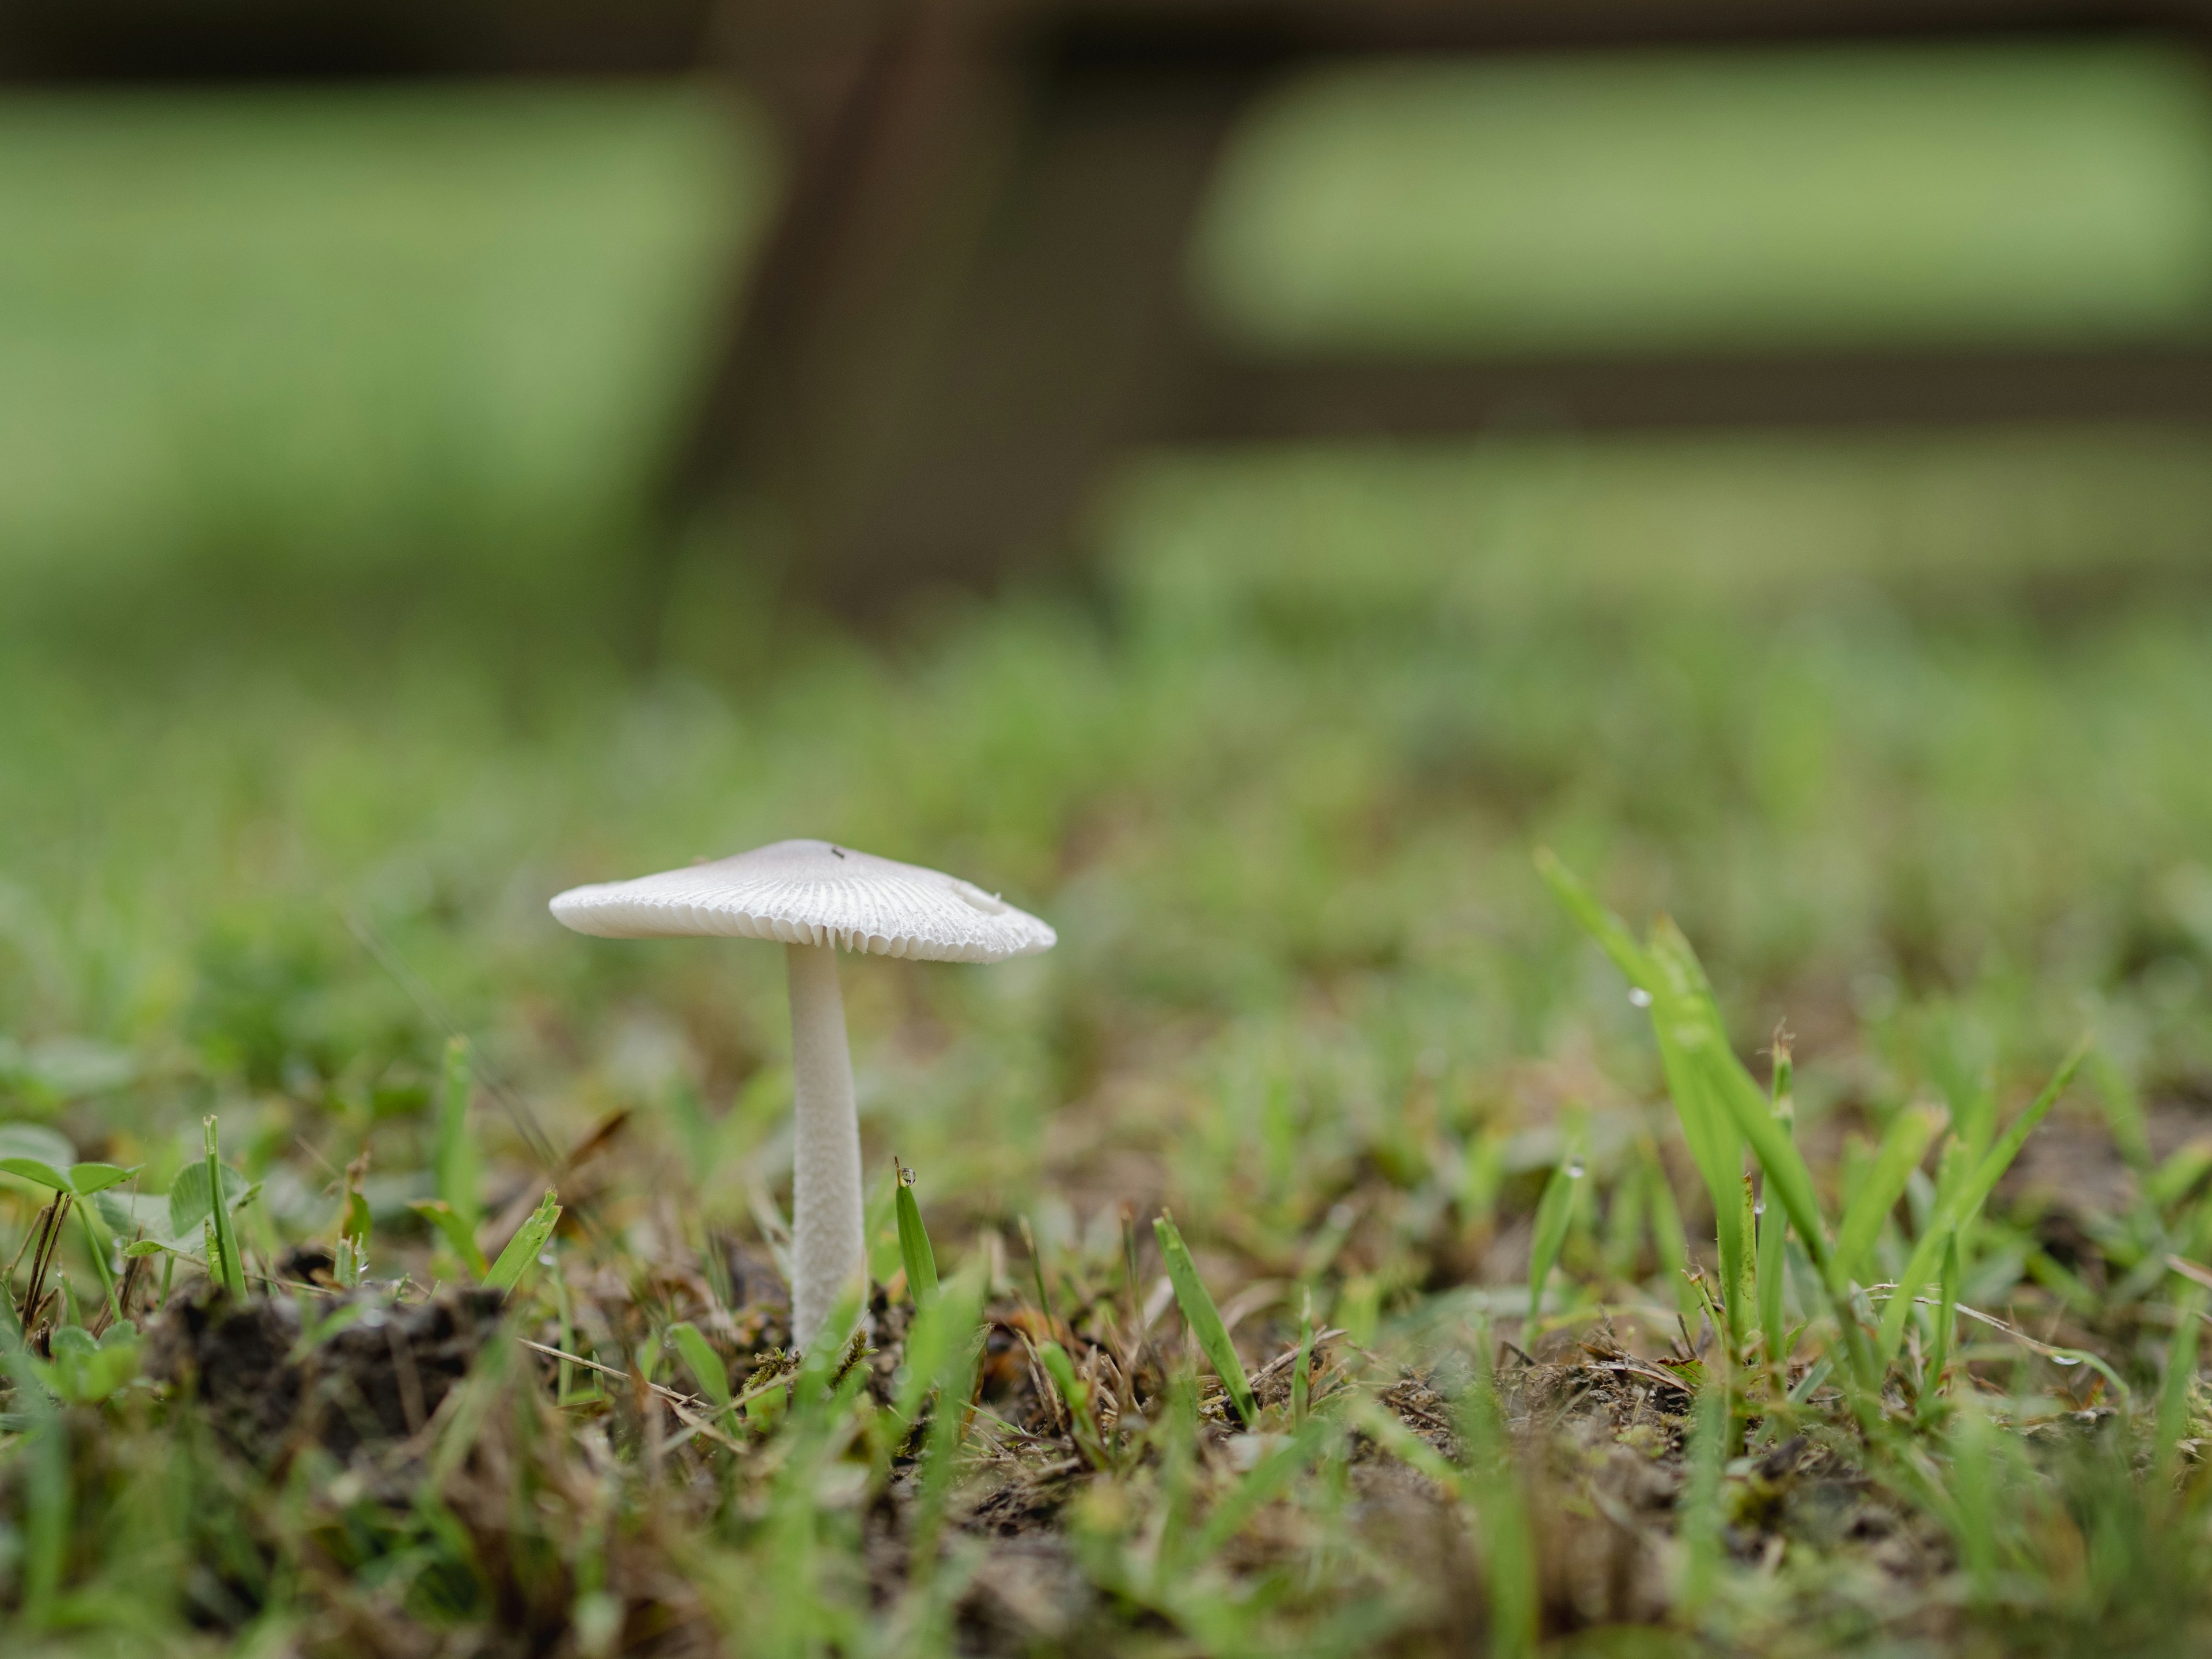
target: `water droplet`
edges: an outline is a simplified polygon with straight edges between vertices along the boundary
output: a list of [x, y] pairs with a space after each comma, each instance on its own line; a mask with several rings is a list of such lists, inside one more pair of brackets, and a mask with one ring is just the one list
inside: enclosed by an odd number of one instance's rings
[[1565, 1173], [1569, 1179], [1582, 1179], [1585, 1174], [1585, 1167], [1582, 1161], [1578, 1159], [1571, 1162], [1566, 1165]]
[[2076, 1355], [2054, 1353], [2050, 1356], [2055, 1364], [2063, 1367], [2074, 1367], [2082, 1363], [2081, 1358]]
[[1755, 1217], [1763, 1217], [1766, 1207], [1765, 1202], [1762, 1200], [1754, 1203], [1753, 1212]]
[[1640, 1008], [1647, 1008], [1651, 1006], [1652, 999], [1650, 994], [1642, 987], [1634, 987], [1628, 991], [1628, 998], [1632, 1006]]

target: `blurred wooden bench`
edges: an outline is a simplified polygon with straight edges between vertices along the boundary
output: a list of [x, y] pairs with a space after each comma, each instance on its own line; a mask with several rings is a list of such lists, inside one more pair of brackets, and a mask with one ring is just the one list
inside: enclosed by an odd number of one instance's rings
[[1290, 363], [1241, 357], [1199, 330], [1182, 306], [1186, 241], [1221, 142], [1258, 94], [1297, 66], [1346, 57], [2156, 31], [2212, 39], [2211, 0], [11, 0], [0, 9], [0, 79], [58, 81], [728, 72], [761, 98], [781, 136], [787, 180], [774, 227], [722, 318], [707, 391], [665, 493], [676, 520], [733, 491], [763, 500], [787, 520], [800, 586], [860, 610], [934, 581], [974, 581], [1068, 547], [1073, 516], [1114, 457], [1134, 446], [1186, 441], [1471, 431], [1531, 409], [1565, 427], [1977, 422], [2039, 418], [2212, 419], [2212, 357], [2200, 349], [1480, 361], [1387, 357]]
[[727, 318], [726, 348], [672, 493], [679, 504], [749, 489], [787, 514], [802, 585], [836, 605], [863, 609], [929, 582], [971, 582], [1064, 549], [1085, 496], [1117, 452], [1157, 441], [1474, 431], [1504, 411], [1539, 409], [1571, 427], [1972, 422], [2035, 418], [2212, 418], [2212, 359], [2201, 350], [1978, 352], [1497, 362], [1389, 359], [1290, 364], [1240, 359], [1195, 327], [1182, 306], [1186, 241], [1221, 142], [1256, 94], [1297, 64], [1352, 56], [2162, 29], [2203, 36], [2212, 20], [2207, 0], [914, 0], [903, 4], [742, 0], [725, 14], [716, 48], [773, 112], [787, 149], [788, 189], [771, 235]]

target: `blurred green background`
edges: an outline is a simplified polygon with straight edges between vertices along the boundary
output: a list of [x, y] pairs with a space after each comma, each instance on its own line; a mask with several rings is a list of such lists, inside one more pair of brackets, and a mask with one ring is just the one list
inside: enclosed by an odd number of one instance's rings
[[[566, 1139], [614, 1106], [641, 1106], [635, 1193], [693, 1182], [709, 1215], [741, 1225], [749, 1182], [780, 1180], [784, 1005], [774, 951], [701, 940], [612, 945], [563, 933], [544, 910], [559, 888], [811, 834], [954, 870], [1048, 916], [1063, 942], [1049, 957], [988, 970], [861, 962], [848, 973], [869, 1154], [919, 1165], [932, 1202], [977, 1221], [1031, 1210], [1048, 1237], [1111, 1229], [1114, 1202], [1165, 1196], [1261, 1261], [1292, 1261], [1330, 1205], [1356, 1196], [1358, 1266], [1385, 1287], [1481, 1270], [1439, 1251], [1437, 1218], [1534, 1162], [1558, 1104], [1651, 1090], [1634, 1012], [1538, 890], [1528, 853], [1554, 844], [1632, 915], [1670, 908], [1705, 955], [1747, 1049], [1784, 1016], [1799, 1030], [1807, 1113], [1887, 1112], [1966, 1052], [2025, 1077], [2091, 1024], [2159, 1110], [2212, 1107], [2211, 470], [2199, 431], [2118, 428], [1596, 438], [1533, 428], [1447, 442], [1155, 455], [1124, 472], [1091, 516], [1097, 580], [924, 603], [866, 638], [781, 600], [737, 528], [687, 539], [652, 669], [635, 665], [658, 469], [682, 428], [775, 173], [757, 125], [697, 88], [21, 95], [0, 104], [0, 1085], [86, 1146], [162, 1164], [203, 1109], [253, 1126], [251, 1161], [388, 1140], [399, 1169], [447, 1030], [474, 1035], [507, 1101]], [[2212, 315], [2212, 135], [2202, 82], [2170, 56], [2134, 50], [1329, 72], [1285, 88], [1237, 144], [1193, 258], [1193, 295], [1220, 326], [1267, 345], [1425, 351], [2195, 338]], [[280, 1218], [319, 1225], [330, 1200], [272, 1180]]]

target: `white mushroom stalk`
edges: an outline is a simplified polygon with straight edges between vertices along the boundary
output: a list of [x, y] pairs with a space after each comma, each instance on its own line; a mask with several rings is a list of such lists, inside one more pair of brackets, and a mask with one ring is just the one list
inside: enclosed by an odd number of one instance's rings
[[795, 1340], [807, 1341], [848, 1288], [865, 1276], [863, 1178], [857, 1114], [836, 960], [830, 947], [793, 944], [786, 947], [794, 1079], [793, 1261], [793, 1306]]
[[866, 1285], [860, 1140], [835, 950], [927, 960], [988, 963], [1050, 949], [1056, 936], [1045, 922], [958, 878], [816, 841], [787, 841], [720, 860], [629, 881], [575, 888], [550, 901], [553, 916], [574, 931], [610, 939], [714, 934], [781, 941], [787, 947], [794, 1079], [793, 1328], [795, 1345], [811, 1343], [841, 1297]]

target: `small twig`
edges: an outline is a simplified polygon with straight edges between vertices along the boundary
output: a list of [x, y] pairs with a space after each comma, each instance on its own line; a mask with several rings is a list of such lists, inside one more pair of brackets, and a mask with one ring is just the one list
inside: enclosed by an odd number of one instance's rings
[[268, 1285], [328, 1297], [341, 1297], [349, 1293], [341, 1289], [319, 1285], [306, 1282], [291, 1280], [249, 1271], [245, 1276]]
[[1047, 1378], [1035, 1346], [1025, 1331], [1012, 1327], [1025, 1352], [1033, 1387], [1046, 1407], [1056, 1433], [1069, 1426], [1071, 1421], [1054, 1386]]
[[45, 1280], [58, 1252], [62, 1225], [72, 1201], [69, 1194], [58, 1194], [42, 1215], [37, 1247], [33, 1252], [29, 1284], [26, 1291], [21, 1323], [25, 1340], [29, 1340], [34, 1331], [37, 1317], [46, 1302]]
[[39, 1236], [43, 1228], [46, 1212], [42, 1209], [33, 1230], [27, 1232], [7, 1270], [5, 1282], [10, 1296], [15, 1274], [21, 1265], [24, 1252], [30, 1248], [33, 1239]]
[[[2034, 1337], [2001, 1319], [1962, 1303], [1954, 1303], [1954, 1312], [2002, 1332], [2046, 1358], [2072, 1358], [2087, 1353], [2087, 1350], [2055, 1346]], [[1894, 1293], [1898, 1287], [1893, 1282], [1865, 1287], [1870, 1301], [1877, 1292]], [[1942, 1298], [1916, 1295], [1912, 1299], [1917, 1305], [1941, 1308]], [[2180, 1258], [2169, 1258], [2179, 1272]], [[2212, 1285], [2212, 1273], [2201, 1281]], [[2185, 1272], [2184, 1277], [2196, 1277]]]
[[[648, 1382], [643, 1385], [678, 1410], [679, 1417], [737, 1451], [744, 1449], [738, 1443], [701, 1423], [690, 1413], [702, 1410], [717, 1415], [724, 1409], [701, 1397], [685, 1394]], [[615, 1378], [633, 1382], [641, 1381], [633, 1374], [528, 1339], [516, 1338], [520, 1345], [535, 1352]], [[790, 1376], [781, 1372], [733, 1396], [727, 1409], [736, 1410], [775, 1389], [788, 1386]]]
[[[521, 1345], [534, 1351], [607, 1376], [626, 1381], [638, 1381], [633, 1373], [526, 1339], [517, 1338]], [[673, 1401], [687, 1403], [700, 1403], [695, 1396], [683, 1395], [655, 1383], [647, 1382], [646, 1386], [662, 1396]]]
[[1593, 1361], [1593, 1368], [1637, 1376], [1673, 1391], [1688, 1395], [1695, 1394], [1694, 1387], [1680, 1377], [1668, 1374], [1631, 1358], [1611, 1358]]
[[2208, 1269], [2178, 1255], [2169, 1254], [2166, 1258], [2166, 1263], [2170, 1269], [2202, 1287], [2212, 1289], [2212, 1269]]
[[[1294, 1344], [1284, 1352], [1259, 1370], [1251, 1374], [1250, 1381], [1255, 1388], [1263, 1381], [1268, 1380], [1296, 1363], [1300, 1346]], [[1312, 1340], [1312, 1351], [1318, 1355], [1323, 1344], [1346, 1337], [1350, 1333], [1342, 1328], [1331, 1328], [1316, 1333]]]

